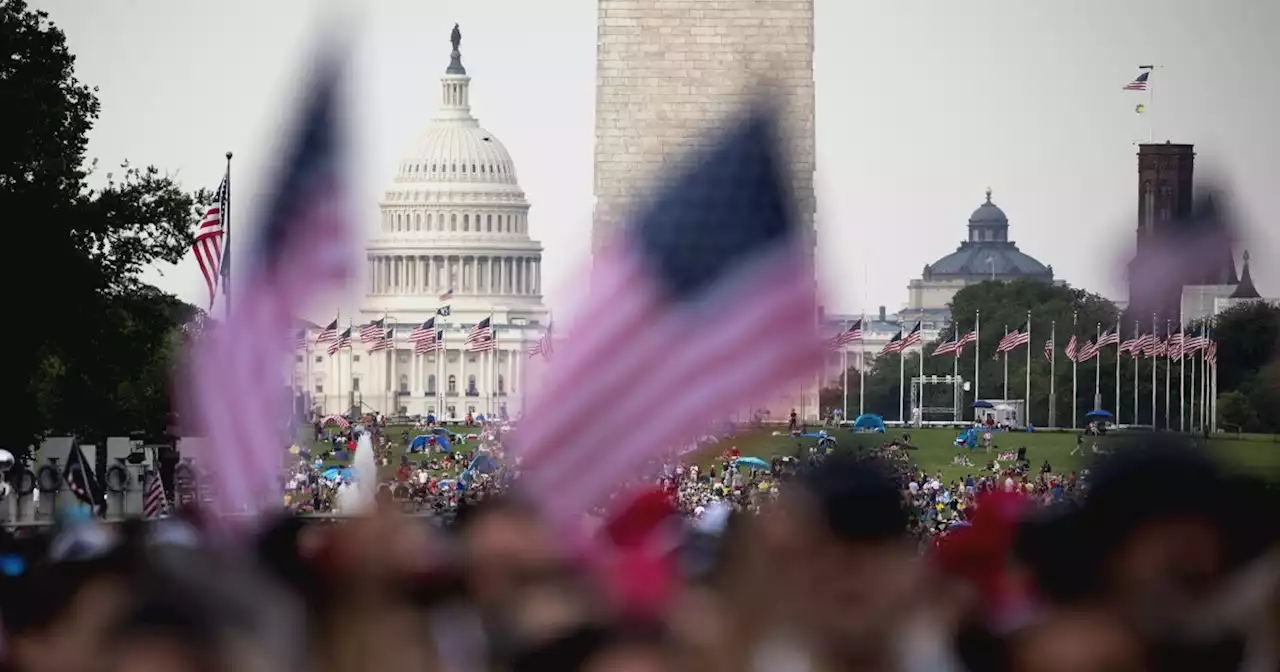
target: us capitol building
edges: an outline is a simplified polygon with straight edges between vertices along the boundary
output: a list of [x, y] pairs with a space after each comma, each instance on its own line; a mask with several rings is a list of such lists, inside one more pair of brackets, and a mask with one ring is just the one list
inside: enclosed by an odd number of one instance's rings
[[[542, 245], [528, 236], [529, 203], [519, 185], [514, 161], [498, 138], [480, 126], [469, 107], [469, 80], [459, 49], [462, 36], [455, 25], [451, 60], [442, 78], [439, 112], [398, 167], [393, 182], [381, 198], [379, 230], [366, 243], [367, 263], [359, 315], [349, 323], [345, 316], [338, 322], [338, 334], [351, 326], [351, 347], [329, 356], [327, 343], [315, 343], [323, 325], [308, 328], [306, 353], [295, 358], [294, 381], [309, 407], [323, 414], [378, 411], [389, 414], [434, 414], [443, 418], [460, 418], [468, 413], [517, 415], [523, 398], [529, 359], [524, 353], [538, 340], [549, 322], [541, 287]], [[408, 335], [432, 317], [443, 334], [443, 350], [418, 354]], [[497, 349], [483, 352], [470, 352], [465, 341], [473, 326], [490, 317]], [[382, 350], [360, 340], [360, 328], [383, 318], [394, 348]], [[437, 314], [447, 305], [448, 316]]]

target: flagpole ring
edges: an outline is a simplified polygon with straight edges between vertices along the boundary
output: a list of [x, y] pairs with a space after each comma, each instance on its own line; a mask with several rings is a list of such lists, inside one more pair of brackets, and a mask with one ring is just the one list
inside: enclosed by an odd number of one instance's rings
[[104, 478], [104, 484], [107, 491], [117, 494], [125, 492], [129, 489], [129, 475], [127, 470], [122, 464], [113, 464], [107, 468]]
[[36, 481], [38, 489], [43, 493], [57, 493], [61, 488], [61, 483], [62, 479], [58, 467], [52, 464], [46, 463], [39, 468], [36, 475]]

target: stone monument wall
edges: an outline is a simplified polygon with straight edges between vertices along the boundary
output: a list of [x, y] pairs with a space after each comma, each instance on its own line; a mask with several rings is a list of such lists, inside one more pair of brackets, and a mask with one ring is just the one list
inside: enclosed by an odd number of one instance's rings
[[[599, 0], [595, 139], [593, 244], [597, 250], [625, 221], [633, 205], [690, 152], [715, 140], [715, 129], [742, 107], [757, 85], [767, 84], [782, 107], [784, 137], [796, 199], [797, 217], [812, 237], [814, 218], [815, 125], [813, 64], [814, 42], [814, 0]], [[774, 420], [784, 418], [793, 407], [803, 416], [817, 415], [817, 381], [764, 403]]]
[[715, 140], [715, 128], [743, 105], [753, 84], [768, 81], [783, 106], [785, 134], [800, 220], [811, 232], [815, 207], [813, 176], [815, 168], [813, 50], [813, 0], [599, 0], [594, 193], [596, 197], [593, 238], [597, 246], [624, 221], [631, 205], [651, 188], [654, 180], [688, 152]]

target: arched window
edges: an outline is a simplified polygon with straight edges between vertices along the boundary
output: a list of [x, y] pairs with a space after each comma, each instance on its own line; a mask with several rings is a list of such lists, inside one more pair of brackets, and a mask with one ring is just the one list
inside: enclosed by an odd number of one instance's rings
[[462, 231], [469, 231], [469, 222], [470, 220], [469, 215], [465, 214], [463, 216], [463, 226]]
[[469, 375], [467, 383], [467, 394], [471, 396], [478, 395], [478, 391], [476, 387], [476, 379], [475, 375]]
[[424, 230], [431, 231], [433, 226], [433, 214], [428, 213], [426, 217], [426, 226]]
[[492, 232], [493, 228], [493, 217], [490, 213], [490, 215], [486, 215], [486, 232]]
[[400, 394], [401, 393], [409, 393], [409, 379], [407, 374], [400, 374], [398, 384]]
[[447, 391], [451, 394], [455, 394], [457, 390], [456, 389], [457, 380], [455, 375], [449, 375], [447, 382]]
[[457, 165], [455, 164], [451, 164], [451, 172], [457, 173]]
[[416, 214], [416, 223], [415, 230], [420, 231], [422, 230], [423, 218], [421, 213]]
[[450, 231], [457, 231], [457, 218], [456, 214], [450, 214]]
[[472, 163], [471, 168], [473, 173], [477, 172], [476, 171], [476, 165]]
[[503, 375], [499, 374], [497, 377], [497, 392], [500, 396], [505, 394], [505, 380]]
[[429, 374], [427, 381], [427, 394], [436, 394], [436, 376], [433, 374]]
[[462, 165], [462, 171], [461, 169], [462, 174], [466, 174], [467, 172], [467, 165], [465, 164]]

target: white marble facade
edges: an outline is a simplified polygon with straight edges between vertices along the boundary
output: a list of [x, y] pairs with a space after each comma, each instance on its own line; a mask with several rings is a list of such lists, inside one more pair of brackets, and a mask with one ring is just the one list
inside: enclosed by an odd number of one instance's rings
[[[498, 138], [480, 126], [469, 107], [469, 80], [458, 49], [454, 49], [442, 80], [438, 113], [396, 168], [395, 178], [381, 199], [379, 227], [367, 242], [363, 300], [355, 317], [340, 316], [339, 331], [352, 327], [352, 347], [332, 356], [316, 341], [317, 329], [308, 334], [308, 350], [295, 358], [294, 388], [306, 391], [311, 407], [326, 413], [340, 413], [354, 407], [391, 414], [425, 414], [461, 418], [467, 413], [519, 413], [530, 363], [525, 353], [541, 335], [549, 319], [541, 294], [542, 245], [528, 236], [529, 203], [519, 185], [514, 162]], [[432, 316], [444, 334], [444, 352], [416, 354], [408, 335]], [[395, 351], [371, 351], [374, 344], [359, 342], [360, 327], [382, 318], [394, 332]], [[498, 349], [491, 352], [470, 352], [464, 344], [472, 325], [491, 317]], [[448, 305], [448, 317], [436, 312]]]

